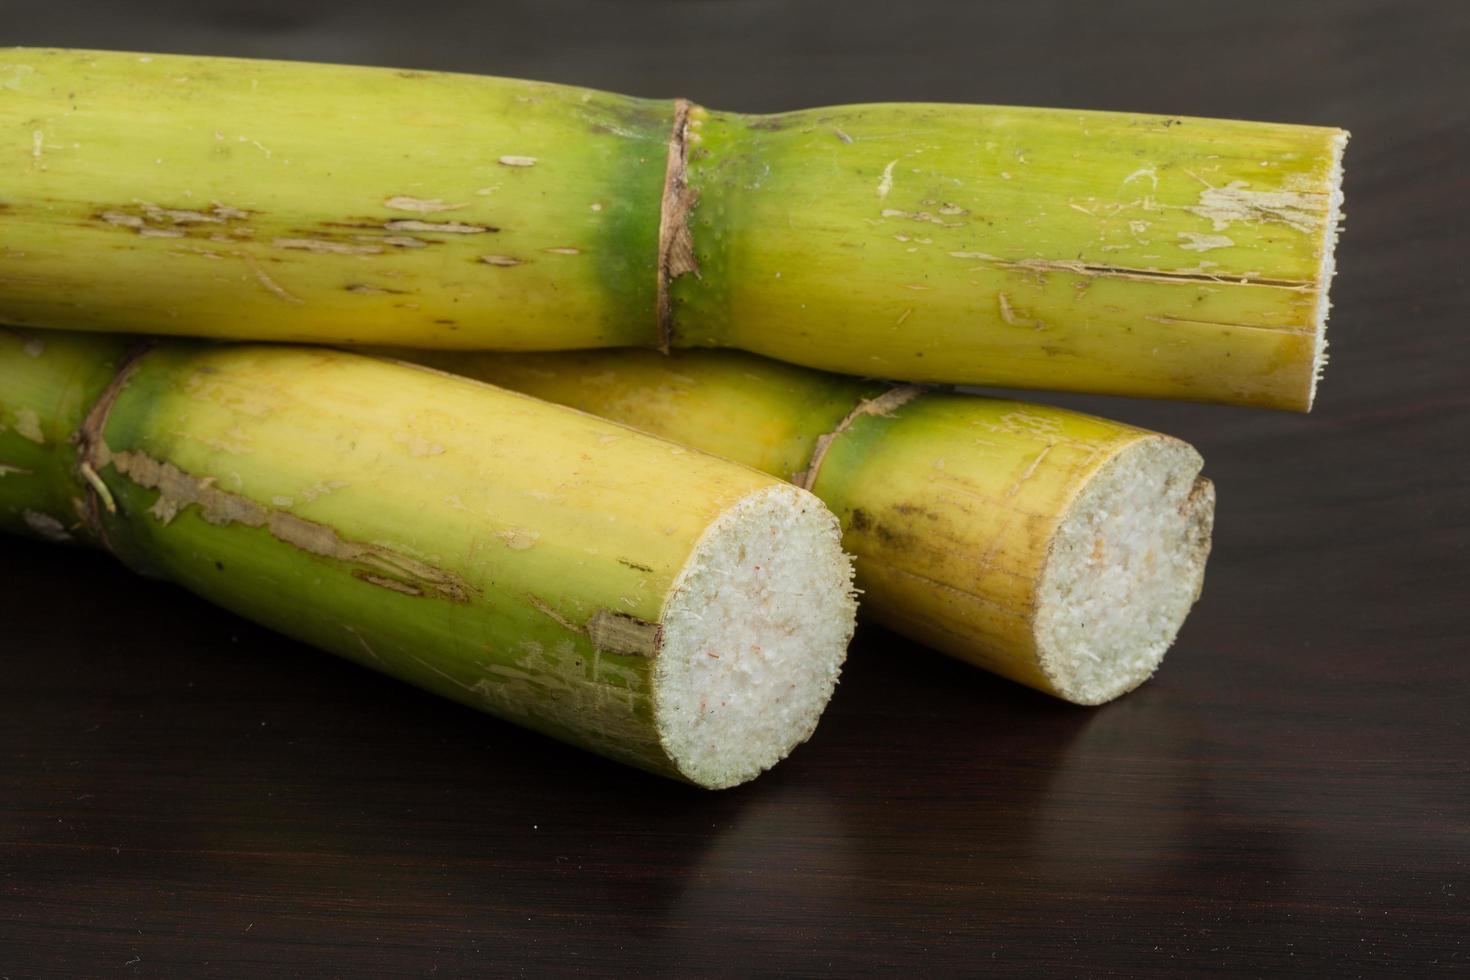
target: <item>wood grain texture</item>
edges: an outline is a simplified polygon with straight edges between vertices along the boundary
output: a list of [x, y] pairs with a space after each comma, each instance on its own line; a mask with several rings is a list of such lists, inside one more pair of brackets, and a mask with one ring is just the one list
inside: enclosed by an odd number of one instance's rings
[[1350, 127], [1348, 203], [1328, 376], [1312, 416], [1070, 397], [1054, 400], [1179, 434], [1200, 446], [1220, 495], [1216, 549], [1204, 597], [1155, 682], [1103, 710], [1075, 709], [940, 658], [876, 628], [862, 631], [829, 714], [813, 740], [767, 778], [713, 795], [641, 775], [416, 692], [233, 619], [172, 587], [134, 578], [105, 556], [0, 540], [0, 975], [391, 975], [1007, 973], [1162, 976], [1193, 968], [1232, 973], [1463, 973], [1470, 968], [1470, 372], [1466, 269], [1470, 264], [1470, 8], [1453, 2], [1033, 3], [448, 3], [72, 3], [7, 0], [5, 43], [194, 51], [470, 70], [588, 84], [751, 111], [884, 98], [1008, 102], [1288, 120]]

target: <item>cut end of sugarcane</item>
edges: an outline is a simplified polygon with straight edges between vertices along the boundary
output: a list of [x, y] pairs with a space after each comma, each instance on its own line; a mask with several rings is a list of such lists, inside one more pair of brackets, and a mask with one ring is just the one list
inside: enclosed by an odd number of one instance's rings
[[841, 550], [839, 522], [817, 498], [793, 486], [774, 485], [741, 499], [708, 528], [681, 572], [664, 606], [662, 638], [654, 673], [654, 720], [665, 750], [685, 779], [708, 788], [725, 788], [745, 782], [777, 763], [811, 735], [834, 689], [854, 627], [856, 610], [850, 558]]
[[1332, 138], [1330, 165], [1328, 180], [1328, 205], [1318, 277], [1319, 290], [1314, 322], [1314, 346], [1312, 372], [1305, 408], [1310, 410], [1315, 401], [1316, 393], [1328, 359], [1326, 335], [1328, 317], [1331, 306], [1329, 295], [1331, 283], [1336, 271], [1335, 254], [1343, 216], [1343, 156], [1350, 133], [1341, 130]]
[[1140, 686], [1157, 669], [1200, 591], [1210, 546], [1215, 497], [1212, 482], [1199, 476], [1203, 460], [1188, 444], [1168, 437], [1150, 436], [1131, 444], [1098, 469], [1064, 513], [1040, 579], [1035, 627], [1039, 665], [1059, 696], [1079, 704], [1096, 706]]

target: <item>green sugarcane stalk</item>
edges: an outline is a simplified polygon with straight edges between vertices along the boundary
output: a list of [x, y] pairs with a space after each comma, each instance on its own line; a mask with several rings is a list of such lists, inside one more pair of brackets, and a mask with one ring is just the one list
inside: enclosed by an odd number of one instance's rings
[[1197, 399], [1306, 410], [1321, 367], [1345, 133], [1337, 129], [1136, 114], [958, 105], [872, 104], [752, 116], [565, 86], [451, 74], [195, 57], [11, 48], [0, 52], [0, 320], [36, 326], [459, 349], [542, 350], [615, 346], [739, 348], [810, 366], [867, 376]]
[[854, 606], [836, 521], [817, 499], [764, 474], [572, 410], [427, 369], [330, 350], [176, 342], [142, 346], [124, 337], [0, 330], [0, 529], [103, 546], [137, 571], [170, 580], [252, 620], [439, 694], [640, 768], [713, 788], [750, 780], [809, 735], [832, 690], [852, 627]]

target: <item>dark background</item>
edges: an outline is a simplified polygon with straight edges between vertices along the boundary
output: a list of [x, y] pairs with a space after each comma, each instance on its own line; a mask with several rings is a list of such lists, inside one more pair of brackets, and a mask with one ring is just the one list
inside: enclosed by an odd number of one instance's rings
[[1353, 130], [1330, 371], [1312, 416], [1104, 399], [1056, 399], [1190, 438], [1219, 487], [1218, 532], [1205, 594], [1155, 681], [1110, 707], [1076, 709], [941, 658], [874, 627], [860, 631], [843, 682], [816, 737], [773, 772], [745, 788], [710, 794], [641, 775], [424, 695], [236, 620], [169, 586], [133, 578], [108, 557], [0, 539], [0, 975], [388, 974], [1030, 972], [1076, 975], [1307, 971], [1349, 976], [1470, 971], [1470, 628], [1470, 369], [1466, 272], [1470, 247], [1470, 5], [1457, 2], [1008, 3], [546, 2], [0, 2], [0, 42], [264, 56], [527, 76], [756, 111], [878, 99], [1036, 104], [1336, 124]]

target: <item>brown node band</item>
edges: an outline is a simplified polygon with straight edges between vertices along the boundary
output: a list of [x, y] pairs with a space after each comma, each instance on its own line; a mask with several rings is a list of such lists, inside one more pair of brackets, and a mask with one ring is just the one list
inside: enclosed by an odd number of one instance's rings
[[112, 379], [89, 411], [73, 438], [78, 448], [77, 469], [85, 485], [85, 507], [82, 517], [88, 529], [100, 545], [109, 552], [114, 552], [106, 533], [103, 511], [113, 515], [117, 505], [98, 474], [108, 461], [108, 451], [103, 436], [110, 413], [121, 393], [144, 359], [157, 345], [152, 341], [144, 341], [127, 352], [121, 359]]
[[829, 449], [837, 439], [861, 417], [871, 415], [887, 415], [925, 393], [929, 388], [923, 385], [906, 384], [893, 387], [875, 396], [861, 400], [840, 422], [832, 431], [818, 437], [810, 460], [805, 470], [793, 476], [791, 482], [809, 491], [813, 488], [821, 466]]
[[698, 192], [688, 185], [687, 177], [689, 116], [695, 105], [687, 100], [677, 99], [674, 105], [674, 119], [668, 149], [665, 178], [661, 202], [658, 246], [657, 295], [658, 349], [667, 354], [672, 345], [674, 330], [674, 314], [671, 287], [672, 280], [687, 273], [699, 274], [689, 220], [690, 215], [698, 199]]

